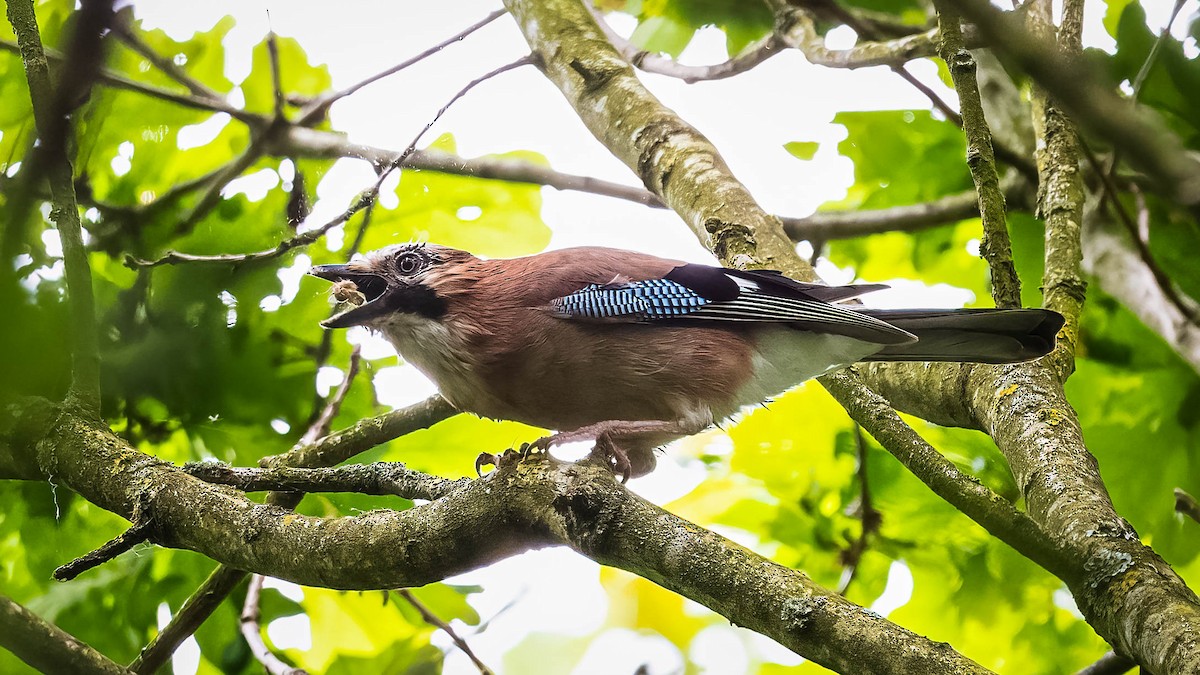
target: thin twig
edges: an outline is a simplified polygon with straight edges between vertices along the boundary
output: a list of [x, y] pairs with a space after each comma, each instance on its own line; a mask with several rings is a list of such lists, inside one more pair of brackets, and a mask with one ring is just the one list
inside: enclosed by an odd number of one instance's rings
[[[913, 59], [931, 56], [936, 53], [937, 30], [933, 28], [921, 33], [881, 42], [863, 42], [850, 49], [838, 50], [826, 48], [824, 38], [818, 33], [814, 16], [807, 9], [790, 5], [784, 0], [766, 0], [776, 15], [776, 32], [786, 45], [802, 52], [810, 63], [827, 67], [852, 69], [872, 66], [901, 64]], [[972, 38], [971, 46], [978, 46]]]
[[195, 96], [212, 101], [216, 105], [228, 105], [218, 93], [192, 76], [172, 60], [160, 54], [147, 44], [131, 25], [132, 13], [122, 13], [123, 19], [119, 18], [112, 27], [113, 32], [121, 42], [140, 55], [173, 80], [187, 89]]
[[878, 531], [882, 523], [882, 514], [873, 507], [868, 477], [868, 448], [860, 425], [855, 421], [853, 425], [857, 454], [857, 474], [860, 485], [860, 496], [858, 510], [862, 529], [857, 539], [841, 555], [844, 567], [843, 573], [837, 589], [838, 595], [845, 595], [856, 575], [861, 559], [867, 548], [870, 537]]
[[92, 551], [55, 569], [52, 576], [56, 581], [69, 581], [86, 571], [104, 563], [131, 549], [138, 544], [153, 538], [153, 529], [151, 521], [143, 521], [134, 524], [121, 534]]
[[325, 403], [319, 415], [308, 427], [296, 445], [301, 447], [311, 444], [328, 435], [333, 421], [341, 407], [353, 381], [358, 374], [361, 362], [361, 345], [354, 345], [352, 349], [345, 375], [338, 387]]
[[240, 630], [252, 654], [270, 675], [308, 675], [307, 671], [287, 664], [274, 654], [267, 646], [262, 636], [260, 605], [260, 600], [264, 579], [263, 575], [253, 574], [250, 578], [245, 599], [240, 617]]
[[348, 221], [359, 211], [374, 202], [375, 193], [367, 193], [359, 194], [359, 199], [340, 214], [317, 228], [301, 233], [281, 242], [272, 248], [251, 253], [239, 254], [193, 255], [170, 250], [155, 260], [146, 260], [127, 254], [123, 263], [131, 269], [146, 268], [187, 263], [198, 263], [240, 265], [277, 258], [294, 249], [307, 246], [317, 241], [331, 229]]
[[197, 590], [188, 598], [167, 624], [158, 632], [129, 665], [129, 669], [139, 675], [147, 675], [157, 672], [169, 659], [182, 642], [192, 635], [245, 577], [245, 573], [220, 564]]
[[408, 602], [421, 616], [425, 622], [445, 632], [459, 649], [470, 659], [482, 675], [493, 675], [493, 671], [483, 662], [477, 656], [462, 637], [458, 635], [451, 625], [442, 619], [419, 600], [415, 596], [409, 589], [398, 589], [394, 592]]
[[[482, 157], [469, 159], [431, 148], [413, 151], [402, 163], [402, 167], [480, 178], [543, 185], [560, 190], [572, 190], [613, 197], [656, 208], [664, 208], [660, 200], [652, 193], [642, 187], [634, 187], [590, 177], [557, 172], [549, 167], [522, 160], [503, 157]], [[397, 151], [348, 142], [343, 135], [293, 126], [273, 140], [273, 154], [326, 159], [349, 157], [363, 159], [381, 166], [393, 161], [401, 154]]]
[[[376, 204], [372, 204], [366, 208], [361, 224], [351, 245], [343, 258], [349, 262], [360, 249], [370, 224]], [[321, 339], [314, 351], [314, 361], [317, 370], [325, 366], [332, 349], [334, 331], [328, 330], [322, 332]], [[307, 423], [309, 429], [324, 414], [327, 407], [325, 399], [318, 394], [314, 397], [312, 410]], [[356, 344], [352, 353], [351, 368], [356, 372], [359, 365], [356, 358], [361, 348]], [[335, 306], [330, 313], [330, 317], [334, 316], [339, 310]]]
[[1185, 515], [1200, 523], [1200, 503], [1191, 495], [1180, 488], [1175, 488], [1174, 492], [1175, 500], [1175, 512]]
[[175, 228], [177, 235], [183, 235], [191, 231], [222, 199], [221, 193], [230, 182], [238, 177], [266, 153], [267, 137], [274, 131], [269, 128], [254, 133], [247, 149], [238, 157], [217, 171], [207, 185], [205, 190], [192, 209]]
[[[190, 94], [183, 94], [133, 80], [121, 74], [102, 67], [97, 73], [97, 82], [118, 89], [136, 92], [154, 98], [178, 104], [189, 108], [227, 113], [233, 117], [249, 124], [259, 124], [264, 120], [261, 116], [237, 108], [221, 100], [214, 100]], [[67, 59], [63, 54], [51, 49], [45, 49], [45, 57], [51, 62], [62, 63]], [[18, 45], [6, 40], [0, 40], [0, 50], [20, 55], [20, 49]]]
[[935, 108], [939, 110], [950, 122], [961, 128], [964, 124], [961, 114], [951, 106], [930, 87], [922, 82], [914, 75], [906, 69], [906, 65], [892, 65], [891, 69], [909, 83], [927, 98]]
[[[980, 216], [977, 194], [974, 189], [942, 197], [928, 202], [870, 210], [820, 211], [805, 217], [779, 217], [786, 233], [792, 240], [826, 241], [859, 237], [889, 232], [914, 232]], [[1026, 186], [1018, 175], [1009, 173], [1000, 183], [1007, 200], [1015, 201], [1025, 192]]]
[[[1163, 295], [1190, 323], [1200, 325], [1200, 307], [1180, 294], [1174, 283], [1156, 260], [1147, 242], [1141, 235], [1141, 229], [1128, 212], [1119, 198], [1119, 189], [1100, 161], [1086, 142], [1080, 139], [1080, 147], [1089, 164], [1100, 179], [1106, 196], [1104, 204], [1110, 207], [1120, 223], [1129, 235], [1139, 258], [1149, 271]], [[1145, 202], [1140, 192], [1135, 192], [1135, 198], [1142, 197], [1139, 201], [1140, 213], [1145, 211]]]
[[285, 95], [283, 90], [280, 60], [276, 33], [272, 30], [266, 34], [266, 43], [271, 69], [274, 105], [274, 114], [276, 121], [285, 119], [284, 111]]
[[297, 124], [301, 126], [309, 126], [322, 117], [333, 103], [356, 92], [366, 86], [398, 72], [439, 52], [449, 45], [456, 43], [505, 14], [507, 10], [502, 8], [494, 11], [479, 21], [447, 39], [388, 69], [354, 84], [346, 88], [323, 96], [307, 104], [300, 112]]
[[992, 295], [998, 307], [1019, 307], [1021, 303], [1020, 280], [1016, 273], [1006, 224], [1005, 203], [999, 184], [990, 132], [984, 114], [975, 72], [976, 68], [974, 58], [965, 48], [958, 11], [943, 0], [936, 5], [939, 13], [939, 27], [942, 36], [939, 48], [940, 55], [948, 66], [958, 96], [963, 117], [963, 128], [967, 141], [967, 163], [979, 197], [983, 232], [980, 255], [987, 261], [991, 273]]
[[750, 70], [775, 55], [782, 52], [787, 46], [779, 35], [774, 32], [743, 50], [737, 55], [722, 63], [702, 66], [691, 66], [682, 64], [672, 58], [643, 50], [621, 36], [605, 21], [602, 12], [589, 3], [588, 5], [601, 31], [627, 62], [645, 72], [674, 77], [690, 84], [695, 82], [725, 79]]
[[[477, 85], [507, 71], [533, 63], [532, 57], [526, 56], [491, 71], [469, 82], [441, 107], [404, 150], [380, 168], [378, 178], [372, 186], [362, 193], [344, 212], [318, 228], [292, 237], [267, 250], [242, 254], [195, 255], [170, 251], [156, 260], [145, 260], [128, 255], [125, 260], [125, 265], [132, 268], [151, 267], [168, 264], [195, 263], [242, 264], [275, 258], [295, 248], [309, 245], [318, 240], [332, 228], [346, 222], [361, 210], [374, 203], [385, 180], [391, 172], [402, 165], [416, 151], [416, 145], [424, 135], [445, 113], [456, 102]], [[216, 181], [184, 224], [193, 223], [198, 219], [195, 215], [206, 206], [210, 208], [219, 196], [221, 181]], [[255, 141], [241, 160], [228, 168], [226, 173], [239, 172], [263, 152], [265, 145]]]

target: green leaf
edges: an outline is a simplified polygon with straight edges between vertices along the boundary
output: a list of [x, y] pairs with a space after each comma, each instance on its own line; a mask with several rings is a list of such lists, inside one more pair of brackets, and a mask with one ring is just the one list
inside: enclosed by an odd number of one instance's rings
[[656, 16], [641, 22], [630, 37], [631, 42], [647, 52], [656, 53], [665, 53], [673, 57], [678, 57], [690, 42], [695, 30], [666, 16]]
[[784, 148], [791, 154], [801, 160], [811, 160], [815, 154], [819, 147], [819, 143], [810, 141], [793, 141], [784, 144]]

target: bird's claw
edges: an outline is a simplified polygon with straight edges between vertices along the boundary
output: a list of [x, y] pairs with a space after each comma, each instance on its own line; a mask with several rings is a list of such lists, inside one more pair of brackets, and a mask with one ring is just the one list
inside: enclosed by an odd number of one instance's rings
[[551, 437], [545, 437], [532, 442], [522, 443], [517, 449], [507, 449], [501, 454], [482, 453], [476, 458], [475, 467], [478, 476], [482, 476], [482, 468], [489, 465], [498, 468], [526, 460], [532, 455], [546, 452], [551, 444]]
[[616, 475], [620, 475], [622, 484], [627, 483], [631, 476], [632, 466], [625, 451], [609, 439], [602, 436], [597, 438], [590, 455], [599, 459]]
[[522, 443], [518, 450], [522, 459], [527, 459], [530, 455], [540, 453], [547, 453], [554, 440], [554, 436], [546, 436], [531, 442]]
[[495, 454], [483, 452], [478, 455], [475, 461], [475, 469], [478, 477], [482, 477], [482, 469], [486, 466], [499, 466], [499, 459]]

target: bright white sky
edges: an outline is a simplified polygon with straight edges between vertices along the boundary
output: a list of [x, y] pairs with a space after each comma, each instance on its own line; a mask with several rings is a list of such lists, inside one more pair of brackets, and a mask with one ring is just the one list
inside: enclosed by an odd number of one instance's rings
[[[852, 163], [835, 152], [845, 129], [830, 123], [836, 110], [929, 109], [927, 99], [884, 67], [849, 71], [813, 67], [791, 49], [740, 77], [690, 85], [670, 78], [641, 74], [649, 89], [714, 141], [735, 173], [769, 212], [799, 216], [808, 214], [824, 201], [841, 198], [852, 181]], [[312, 62], [328, 64], [334, 87], [341, 88], [383, 70], [474, 23], [498, 6], [498, 0], [462, 0], [452, 3], [398, 3], [388, 0], [357, 0], [338, 3], [334, 21], [328, 1], [219, 0], [191, 3], [150, 0], [134, 4], [147, 28], [162, 28], [178, 40], [208, 29], [225, 14], [238, 21], [225, 42], [230, 80], [240, 82], [248, 72], [250, 50], [269, 30], [298, 39]], [[488, 81], [455, 105], [425, 138], [423, 145], [446, 131], [455, 134], [460, 154], [471, 156], [521, 149], [541, 152], [555, 169], [636, 185], [635, 177], [594, 140], [552, 84], [533, 68], [523, 68]], [[457, 626], [481, 659], [502, 673], [503, 653], [534, 632], [587, 635], [604, 626], [608, 599], [598, 582], [598, 565], [567, 550], [549, 550], [520, 556], [451, 581], [486, 588], [471, 600], [486, 622], [507, 606], [483, 634]], [[335, 104], [332, 125], [355, 141], [400, 150], [448, 99], [468, 81], [529, 51], [512, 19], [502, 17], [458, 45]], [[712, 260], [675, 214], [602, 197], [544, 189], [543, 217], [553, 230], [551, 246], [608, 245], [698, 261]], [[645, 662], [653, 673], [681, 672], [684, 656], [665, 639], [609, 628], [593, 643], [575, 673], [631, 672]], [[750, 659], [795, 664], [798, 657], [769, 640], [725, 624], [708, 629], [689, 656], [711, 673], [743, 672]], [[373, 182], [374, 174], [365, 163], [343, 159], [321, 180], [313, 223], [343, 210], [355, 195]], [[653, 475], [633, 482], [630, 487], [660, 505], [687, 492], [705, 475], [702, 466], [668, 455]], [[386, 368], [376, 382], [383, 401], [400, 406], [427, 396], [433, 387], [408, 367]], [[961, 306], [971, 294], [949, 288], [934, 292], [906, 283], [901, 298], [879, 298], [878, 303]], [[726, 60], [724, 35], [713, 28], [701, 31], [680, 60], [694, 65]], [[895, 564], [889, 575], [887, 590], [873, 608], [885, 615], [908, 600], [913, 581], [903, 564]], [[304, 648], [312, 639], [304, 616], [273, 622], [268, 631], [276, 645]], [[910, 71], [956, 106], [956, 96], [941, 84], [930, 61], [910, 63]], [[1102, 4], [1089, 2], [1088, 44], [1111, 49], [1111, 41], [1099, 26]], [[1150, 27], [1160, 31], [1173, 3], [1169, 0], [1144, 0]], [[820, 141], [821, 147], [811, 162], [798, 161], [783, 149], [784, 142]], [[194, 673], [198, 650], [192, 641], [174, 662], [176, 673]], [[446, 673], [476, 673], [467, 658], [451, 647], [446, 663]], [[842, 49], [854, 43], [852, 31], [831, 34], [828, 46]], [[848, 282], [853, 274], [825, 264], [820, 270], [831, 281]], [[626, 36], [636, 25], [630, 16], [614, 16], [609, 21]], [[328, 370], [321, 385], [335, 386], [341, 373]], [[249, 193], [266, 188], [249, 181], [239, 185]], [[303, 591], [289, 584], [274, 584], [292, 595]], [[1197, 0], [1188, 0], [1183, 17], [1196, 11]], [[731, 536], [750, 547], [757, 543], [731, 531]], [[450, 642], [439, 633], [434, 640], [445, 648]], [[372, 353], [389, 347], [373, 344]]]

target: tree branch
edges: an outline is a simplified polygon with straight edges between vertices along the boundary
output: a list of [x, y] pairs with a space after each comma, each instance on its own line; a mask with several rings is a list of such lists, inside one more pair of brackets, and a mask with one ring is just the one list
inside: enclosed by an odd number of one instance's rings
[[938, 52], [948, 67], [959, 99], [963, 118], [963, 128], [967, 143], [967, 163], [978, 194], [983, 230], [980, 252], [990, 269], [993, 299], [998, 307], [1021, 307], [1020, 281], [1016, 273], [1006, 223], [1005, 204], [996, 169], [990, 131], [985, 118], [976, 78], [974, 57], [965, 49], [959, 15], [948, 3], [942, 1], [937, 4], [941, 39]]
[[1068, 551], [1046, 535], [1036, 523], [1006, 500], [969, 475], [963, 473], [902, 420], [887, 401], [864, 386], [853, 370], [845, 370], [821, 377], [820, 382], [863, 428], [935, 493], [980, 525], [991, 534], [1034, 562], [1061, 578], [1068, 576], [1075, 562]]
[[310, 102], [303, 107], [298, 117], [297, 124], [304, 127], [310, 126], [324, 116], [333, 103], [355, 93], [362, 88], [407, 68], [439, 52], [448, 46], [462, 40], [506, 13], [504, 8], [492, 12], [479, 21], [447, 39], [388, 69], [354, 84], [344, 89], [326, 94]]
[[251, 652], [269, 675], [308, 675], [307, 671], [287, 664], [269, 650], [262, 637], [260, 606], [260, 600], [264, 577], [258, 574], [251, 575], [239, 622], [241, 632]]
[[[346, 376], [297, 444], [289, 453], [260, 461], [272, 461], [274, 467], [286, 466], [289, 461], [301, 466], [320, 466], [324, 462], [335, 464], [382, 442], [434, 424], [454, 412], [444, 400], [435, 396], [419, 404], [360, 422], [345, 431], [313, 441], [314, 437], [324, 433], [326, 421], [334, 417], [357, 372], [358, 352], [356, 348], [352, 353]], [[141, 652], [130, 667], [137, 673], [153, 673], [167, 661], [182, 641], [192, 634], [246, 576], [246, 572], [220, 564], [203, 584], [184, 604], [171, 620]], [[295, 509], [303, 494], [274, 492], [267, 496], [267, 505], [287, 510]]]
[[1109, 651], [1094, 663], [1078, 671], [1075, 675], [1121, 675], [1135, 668], [1136, 664], [1128, 659], [1113, 652]]
[[[37, 150], [42, 157], [37, 166], [45, 170], [52, 198], [51, 218], [59, 231], [62, 246], [71, 319], [72, 363], [72, 381], [69, 397], [95, 415], [100, 413], [100, 355], [90, 272], [75, 195], [72, 166], [67, 151], [70, 123], [67, 116], [74, 102], [66, 97], [79, 94], [90, 87], [90, 80], [60, 82], [57, 89], [51, 78], [31, 0], [9, 0], [7, 14], [18, 40], [30, 92], [36, 126], [41, 143]], [[111, 6], [94, 0], [85, 3], [76, 28], [75, 47], [97, 61], [101, 58], [100, 35], [111, 16]], [[96, 64], [92, 63], [72, 77], [87, 78]]]
[[375, 417], [359, 421], [350, 427], [327, 436], [314, 443], [299, 446], [283, 454], [265, 457], [258, 462], [265, 468], [291, 467], [316, 467], [336, 465], [373, 447], [415, 431], [427, 428], [458, 413], [451, 404], [438, 394], [419, 403]]
[[462, 487], [467, 479], [453, 480], [433, 476], [409, 469], [402, 463], [391, 462], [324, 468], [303, 468], [281, 467], [265, 469], [257, 468], [236, 468], [216, 462], [192, 462], [182, 466], [184, 472], [205, 482], [231, 486], [245, 492], [272, 491], [299, 492], [352, 492], [370, 495], [388, 495], [409, 499], [436, 500]]
[[1179, 488], [1175, 488], [1174, 492], [1175, 502], [1175, 511], [1189, 517], [1200, 524], [1200, 503], [1191, 495], [1185, 491]]
[[[1035, 85], [1031, 93], [1033, 124], [1037, 141], [1036, 157], [1040, 171], [1039, 185], [1038, 214], [1045, 222], [1045, 252], [1042, 285], [1045, 306], [1058, 312], [1066, 318], [1066, 324], [1059, 334], [1059, 346], [1052, 358], [1062, 380], [1074, 370], [1074, 355], [1079, 332], [1079, 317], [1085, 297], [1086, 283], [1082, 277], [1082, 255], [1081, 232], [1085, 194], [1080, 168], [1080, 146], [1075, 126], [1042, 87]], [[1082, 2], [1068, 0], [1064, 5], [1063, 30], [1060, 35], [1060, 49], [1075, 56], [1081, 51]], [[1028, 17], [1032, 32], [1052, 41], [1055, 34], [1050, 3], [1044, 0], [1033, 2]]]
[[[818, 212], [806, 217], [780, 217], [784, 230], [792, 240], [826, 241], [859, 237], [894, 231], [913, 232], [979, 217], [978, 196], [974, 189], [964, 192], [945, 196], [930, 202], [871, 210]], [[1001, 182], [1001, 188], [1007, 199], [1016, 201], [1024, 194], [1026, 187], [1023, 180], [1015, 174], [1009, 174]]]
[[161, 55], [142, 39], [132, 25], [133, 12], [122, 12], [112, 26], [113, 33], [121, 42], [154, 65], [157, 69], [188, 90], [196, 97], [207, 100], [218, 106], [228, 105], [220, 94], [193, 77], [185, 70], [172, 60]]
[[776, 12], [777, 33], [785, 44], [802, 52], [810, 63], [827, 67], [852, 69], [864, 67], [901, 65], [911, 60], [936, 55], [936, 29], [891, 40], [876, 42], [863, 42], [850, 49], [834, 50], [826, 47], [824, 37], [818, 33], [813, 15], [804, 8], [792, 6], [780, 0], [772, 0], [768, 2]]
[[57, 581], [70, 581], [82, 573], [106, 562], [131, 549], [136, 545], [152, 538], [152, 526], [150, 522], [145, 520], [135, 523], [120, 535], [91, 552], [55, 569], [52, 576]]
[[[760, 210], [745, 187], [732, 178], [727, 165], [707, 139], [661, 103], [641, 85], [630, 66], [619, 56], [586, 8], [571, 0], [556, 0], [541, 6], [527, 0], [506, 0], [506, 5], [524, 33], [533, 53], [541, 59], [544, 73], [563, 93], [589, 130], [642, 180], [643, 184], [677, 212], [709, 248], [738, 267], [761, 265], [783, 270], [802, 264], [807, 275], [808, 267], [794, 256], [793, 246], [770, 216]], [[703, 209], [695, 198], [696, 190], [715, 195], [721, 206]]]
[[676, 78], [690, 84], [694, 82], [725, 79], [750, 70], [778, 53], [786, 46], [782, 38], [775, 32], [742, 50], [739, 54], [722, 63], [702, 66], [688, 66], [664, 55], [643, 50], [621, 36], [608, 25], [599, 9], [589, 6], [594, 18], [608, 40], [627, 62], [642, 71]]
[[0, 593], [0, 644], [34, 669], [46, 673], [78, 673], [88, 675], [128, 675], [128, 671], [91, 647], [27, 610], [4, 595]]
[[972, 367], [967, 391], [980, 422], [1008, 460], [1029, 513], [1052, 541], [1061, 542], [1074, 552], [1075, 568], [1065, 579], [1085, 619], [1120, 653], [1129, 655], [1152, 672], [1185, 672], [1200, 660], [1200, 601], [1168, 564], [1140, 540], [1133, 528], [1115, 511], [1094, 457], [1086, 450], [1077, 416], [1065, 397], [1058, 374], [1042, 362], [1007, 367]]
[[1096, 75], [1079, 61], [1062, 58], [1052, 44], [1037, 40], [1022, 27], [1019, 18], [996, 9], [986, 0], [956, 0], [960, 11], [974, 22], [993, 49], [1007, 57], [1042, 85], [1078, 123], [1121, 149], [1134, 166], [1152, 176], [1168, 195], [1179, 203], [1196, 209], [1200, 204], [1200, 162], [1186, 153], [1186, 145], [1156, 115], [1144, 108], [1132, 106], [1099, 82]]
[[[259, 505], [224, 487], [207, 485], [162, 462], [134, 450], [107, 428], [60, 409], [50, 428], [22, 425], [21, 444], [61, 468], [58, 478], [97, 506], [129, 516], [137, 502], [159, 525], [164, 543], [198, 551], [231, 566], [305, 584], [350, 590], [422, 585], [531, 549], [563, 543], [600, 562], [629, 570], [703, 603], [741, 625], [763, 633], [822, 664], [835, 669], [882, 670], [899, 668], [914, 673], [987, 672], [955, 652], [934, 644], [819, 587], [801, 573], [770, 562], [741, 547], [651, 505], [618, 485], [608, 468], [595, 463], [569, 464], [547, 458], [506, 465], [481, 480], [469, 481], [431, 503], [396, 512], [377, 509], [351, 518], [311, 518], [269, 505]], [[49, 403], [28, 403], [34, 414]]]
[[408, 589], [401, 589], [394, 592], [416, 609], [426, 623], [443, 631], [449, 636], [457, 648], [461, 650], [472, 662], [476, 667], [481, 675], [494, 675], [493, 671], [477, 656], [463, 638], [457, 634], [453, 627], [426, 606]]

